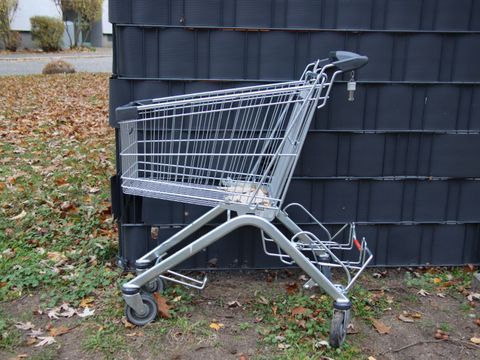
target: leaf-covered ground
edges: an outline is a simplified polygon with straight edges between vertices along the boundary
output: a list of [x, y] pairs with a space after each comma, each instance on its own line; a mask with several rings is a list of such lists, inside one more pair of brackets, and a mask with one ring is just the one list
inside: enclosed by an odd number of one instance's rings
[[115, 230], [110, 215], [109, 192], [109, 176], [114, 173], [113, 162], [114, 151], [112, 130], [108, 127], [107, 114], [108, 94], [106, 90], [108, 79], [106, 75], [76, 74], [75, 75], [10, 77], [0, 78], [0, 104], [0, 137], [1, 141], [0, 154], [0, 299], [20, 297], [28, 289], [42, 288], [42, 297], [53, 305], [60, 300], [76, 303], [99, 287], [108, 285], [118, 276], [118, 272], [105, 260], [110, 260], [115, 253]]
[[111, 217], [109, 179], [114, 172], [114, 132], [108, 125], [108, 76], [82, 73], [70, 75], [10, 77], [0, 77], [0, 358], [77, 359], [302, 359], [426, 359], [449, 358], [475, 359], [480, 357], [480, 314], [478, 309], [480, 294], [469, 288], [473, 268], [388, 271], [370, 270], [352, 293], [355, 317], [346, 345], [340, 350], [329, 349], [326, 342], [332, 308], [330, 299], [321, 293], [302, 291], [303, 276], [299, 271], [257, 272], [211, 275], [212, 280], [203, 293], [170, 286], [161, 298], [163, 318], [141, 329], [126, 322], [118, 285], [131, 275], [122, 274], [115, 264], [117, 233]]

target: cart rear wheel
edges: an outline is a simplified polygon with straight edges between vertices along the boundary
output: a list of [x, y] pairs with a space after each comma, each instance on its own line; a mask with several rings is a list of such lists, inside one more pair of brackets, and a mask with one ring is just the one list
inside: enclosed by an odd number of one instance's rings
[[151, 295], [147, 294], [141, 294], [142, 299], [143, 303], [146, 307], [146, 310], [144, 314], [138, 314], [134, 309], [127, 305], [126, 304], [125, 310], [125, 314], [129, 322], [133, 324], [138, 326], [142, 326], [146, 325], [151, 322], [156, 318], [158, 309], [157, 310], [157, 305], [155, 301]]
[[350, 310], [334, 310], [333, 316], [331, 321], [330, 334], [330, 344], [332, 347], [337, 348], [341, 346], [345, 340], [348, 326], [350, 317]]
[[143, 290], [148, 293], [150, 293], [159, 292], [159, 293], [163, 292], [165, 285], [163, 280], [159, 277], [157, 277], [157, 278], [149, 282], [142, 287], [142, 291]]

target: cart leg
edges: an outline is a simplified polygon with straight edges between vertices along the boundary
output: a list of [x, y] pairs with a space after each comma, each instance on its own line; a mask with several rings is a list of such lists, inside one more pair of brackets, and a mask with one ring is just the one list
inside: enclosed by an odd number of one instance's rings
[[260, 217], [251, 215], [242, 215], [229, 220], [158, 263], [122, 286], [122, 290], [126, 303], [137, 313], [142, 314], [145, 310], [145, 306], [138, 306], [141, 302], [140, 288], [144, 285], [168, 270], [174, 267], [213, 243], [222, 238], [237, 228], [244, 226], [254, 226], [259, 228], [272, 238], [284, 252], [290, 256], [305, 272], [335, 300], [335, 307], [346, 310], [350, 308], [351, 304], [349, 300], [341, 290], [333, 285], [305, 255], [300, 251], [272, 224], [266, 220]]
[[217, 217], [226, 210], [217, 206], [209, 211], [177, 233], [149, 252], [140, 258], [136, 260], [136, 267], [139, 273], [140, 272], [151, 267], [153, 261], [154, 261], [163, 254], [174, 246], [176, 245]]

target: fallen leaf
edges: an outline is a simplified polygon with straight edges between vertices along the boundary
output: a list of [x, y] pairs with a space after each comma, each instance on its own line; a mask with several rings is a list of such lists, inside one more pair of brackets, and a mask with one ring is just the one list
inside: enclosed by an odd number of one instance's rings
[[50, 310], [47, 312], [47, 316], [51, 319], [59, 319], [59, 315], [58, 310], [57, 308]]
[[443, 340], [447, 340], [449, 339], [449, 335], [448, 333], [443, 331], [439, 329], [436, 329], [435, 336], [434, 334], [435, 339]]
[[127, 337], [139, 337], [144, 336], [144, 333], [141, 331], [137, 331], [130, 333], [126, 334]]
[[25, 217], [27, 214], [25, 210], [22, 210], [19, 214], [10, 218], [10, 220], [19, 220]]
[[230, 308], [237, 307], [241, 307], [240, 303], [237, 301], [231, 301], [227, 303], [228, 307], [232, 307]]
[[76, 314], [76, 310], [66, 303], [63, 303], [62, 305], [49, 311], [48, 313], [48, 317], [58, 319], [58, 316], [69, 318]]
[[70, 211], [76, 210], [75, 205], [68, 201], [64, 201], [60, 206], [60, 209], [65, 212]]
[[297, 325], [301, 328], [304, 329], [306, 329], [306, 321], [302, 319], [303, 320], [296, 320]]
[[480, 293], [470, 293], [467, 297], [468, 301], [472, 302], [472, 301], [476, 300], [480, 300]]
[[15, 250], [10, 248], [8, 248], [1, 253], [1, 254], [8, 259], [10, 259], [14, 257], [15, 255]]
[[71, 330], [67, 327], [61, 326], [57, 328], [53, 327], [49, 329], [49, 335], [53, 337], [59, 336], [67, 333]]
[[291, 283], [287, 283], [285, 286], [287, 294], [291, 295], [295, 294], [298, 290], [298, 284], [295, 282], [289, 282]]
[[279, 343], [278, 346], [278, 348], [283, 350], [286, 349], [290, 348], [292, 346], [289, 344]]
[[89, 188], [89, 193], [94, 194], [98, 193], [100, 190], [100, 188], [96, 187], [93, 187]]
[[426, 297], [424, 296], [429, 296], [430, 294], [430, 293], [423, 289], [420, 289], [417, 293], [420, 295]]
[[317, 341], [314, 346], [316, 347], [314, 348], [329, 348], [330, 346], [329, 342], [325, 340], [319, 340], [321, 341]]
[[248, 360], [248, 357], [246, 355], [242, 354], [241, 354], [239, 358], [239, 360]]
[[269, 301], [263, 296], [259, 296], [260, 302], [261, 303], [265, 305], [268, 305]]
[[272, 312], [275, 317], [277, 314], [278, 307], [276, 306], [272, 306]]
[[263, 317], [255, 317], [254, 319], [254, 323], [258, 323], [263, 321]]
[[47, 258], [57, 263], [63, 262], [67, 260], [67, 257], [63, 254], [59, 252], [47, 252]]
[[29, 337], [28, 339], [27, 337], [26, 343], [29, 347], [30, 346], [36, 343], [37, 341], [35, 337]]
[[171, 308], [167, 303], [166, 299], [161, 295], [159, 293], [155, 292], [156, 293], [153, 293], [154, 298], [157, 304], [158, 312], [159, 315], [164, 318], [171, 318], [170, 310]]
[[220, 323], [213, 322], [208, 326], [212, 329], [216, 331], [220, 330], [223, 326], [224, 328], [224, 324]]
[[409, 323], [413, 323], [414, 321], [415, 320], [403, 314], [400, 314], [398, 317], [398, 319], [404, 322]]
[[474, 337], [470, 338], [470, 341], [475, 344], [480, 345], [480, 337]]
[[88, 307], [85, 307], [82, 313], [77, 313], [78, 316], [82, 318], [88, 317], [94, 315], [95, 310]]
[[442, 280], [439, 278], [437, 277], [433, 279], [433, 283], [436, 284], [440, 284]]
[[308, 281], [309, 279], [305, 274], [301, 274], [298, 278], [299, 281]]
[[35, 347], [39, 347], [43, 346], [50, 345], [56, 342], [57, 341], [53, 338], [55, 337], [38, 337], [39, 340], [41, 340], [37, 345], [36, 343]]
[[369, 360], [375, 360], [377, 359], [373, 356], [369, 356], [368, 359]]
[[298, 315], [302, 315], [309, 311], [310, 310], [301, 306], [297, 307], [296, 306], [293, 310], [292, 308], [291, 314], [294, 316]]
[[122, 316], [121, 322], [123, 323], [124, 327], [128, 329], [135, 328], [136, 326], [128, 321], [128, 319], [124, 316], [123, 318]]
[[360, 331], [355, 328], [353, 323], [350, 323], [347, 328], [347, 334], [358, 334]]
[[178, 296], [176, 297], [171, 301], [174, 302], [179, 302], [182, 298], [182, 296]]
[[476, 325], [480, 326], [480, 318], [479, 318], [474, 321]]
[[30, 322], [19, 322], [14, 325], [17, 329], [24, 330], [30, 330], [34, 328], [35, 326]]
[[441, 293], [439, 293], [436, 294], [438, 297], [445, 298], [445, 294]]
[[467, 264], [466, 269], [466, 271], [471, 272], [475, 272], [476, 270], [476, 266], [472, 264]]
[[391, 327], [386, 326], [384, 323], [379, 320], [375, 319], [372, 319], [372, 324], [379, 334], [389, 334], [391, 329]]
[[82, 299], [79, 305], [79, 306], [84, 308], [89, 306], [90, 304], [94, 302], [94, 298], [92, 297], [89, 297]]

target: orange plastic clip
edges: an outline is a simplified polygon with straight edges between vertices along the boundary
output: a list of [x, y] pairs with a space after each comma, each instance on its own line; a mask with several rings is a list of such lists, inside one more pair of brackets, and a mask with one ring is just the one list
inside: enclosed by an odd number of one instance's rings
[[354, 237], [353, 241], [358, 250], [361, 251], [361, 245], [359, 241], [355, 238]]

